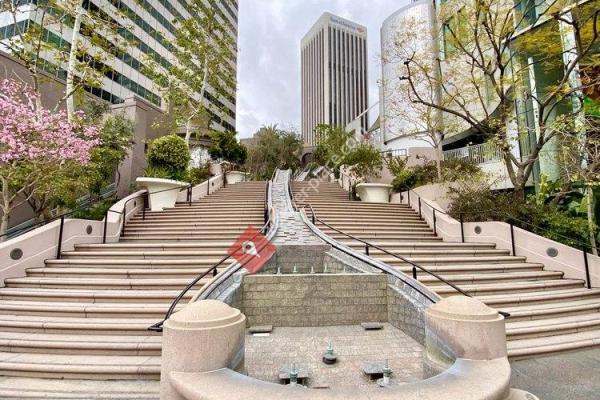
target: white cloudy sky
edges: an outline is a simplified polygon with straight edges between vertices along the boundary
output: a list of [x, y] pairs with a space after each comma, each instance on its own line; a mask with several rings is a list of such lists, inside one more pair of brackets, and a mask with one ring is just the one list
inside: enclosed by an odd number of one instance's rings
[[378, 98], [377, 82], [380, 76], [380, 65], [378, 58], [380, 51], [379, 30], [384, 19], [410, 1], [408, 0], [240, 0], [239, 21], [238, 89], [237, 102], [237, 127], [240, 137], [250, 137], [260, 126], [275, 123], [285, 127], [300, 128], [300, 70], [299, 66], [300, 50], [300, 40], [322, 13], [328, 11], [366, 26], [368, 30], [369, 72], [369, 90], [370, 104], [374, 104]]

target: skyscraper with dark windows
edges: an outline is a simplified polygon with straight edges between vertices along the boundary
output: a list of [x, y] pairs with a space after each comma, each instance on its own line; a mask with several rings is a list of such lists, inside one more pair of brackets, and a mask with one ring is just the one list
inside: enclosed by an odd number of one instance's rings
[[329, 13], [324, 13], [317, 21], [301, 41], [301, 88], [302, 104], [301, 125], [303, 139], [306, 145], [313, 146], [319, 141], [315, 134], [315, 127], [321, 123], [339, 127], [344, 127], [360, 115], [362, 129], [366, 131], [368, 127], [368, 114], [363, 112], [368, 109], [367, 52], [367, 32], [366, 27]]

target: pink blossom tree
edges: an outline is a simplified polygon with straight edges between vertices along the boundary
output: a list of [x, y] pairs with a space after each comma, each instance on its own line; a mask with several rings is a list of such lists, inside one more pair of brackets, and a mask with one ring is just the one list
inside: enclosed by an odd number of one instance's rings
[[68, 167], [70, 163], [85, 165], [89, 162], [91, 149], [100, 144], [97, 128], [83, 125], [84, 114], [79, 113], [69, 122], [65, 111], [52, 111], [40, 106], [38, 94], [23, 84], [13, 80], [7, 79], [0, 82], [0, 209], [2, 216], [0, 223], [0, 241], [5, 239], [11, 212], [37, 193], [42, 180], [52, 179], [52, 174]]

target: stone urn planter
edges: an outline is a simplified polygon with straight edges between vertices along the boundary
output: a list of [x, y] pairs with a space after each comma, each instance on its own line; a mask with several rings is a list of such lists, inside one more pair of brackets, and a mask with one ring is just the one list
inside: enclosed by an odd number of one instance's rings
[[380, 183], [361, 183], [356, 185], [356, 192], [361, 201], [365, 202], [380, 203], [389, 203], [389, 198], [392, 187], [392, 185]]
[[148, 177], [139, 177], [135, 180], [139, 185], [147, 189], [149, 194], [149, 206], [151, 211], [161, 211], [165, 208], [169, 208], [174, 207], [180, 190], [189, 186], [189, 183], [169, 179]]
[[230, 171], [226, 173], [226, 178], [227, 184], [233, 184], [241, 182], [246, 181], [249, 174], [244, 172], [238, 171]]

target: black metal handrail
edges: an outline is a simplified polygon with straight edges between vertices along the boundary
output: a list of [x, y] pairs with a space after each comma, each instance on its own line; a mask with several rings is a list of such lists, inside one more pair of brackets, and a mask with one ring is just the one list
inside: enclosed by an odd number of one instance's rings
[[[417, 269], [418, 269], [434, 277], [445, 284], [449, 286], [461, 294], [471, 298], [473, 296], [439, 275], [416, 263], [404, 257], [391, 252], [379, 246], [373, 244], [367, 241], [345, 232], [334, 227], [317, 217], [311, 204], [307, 204], [310, 208], [312, 216], [312, 221], [314, 226], [318, 222], [339, 233], [349, 238], [362, 243], [365, 245], [365, 254], [369, 257], [369, 248], [374, 248], [388, 255], [398, 259], [412, 266], [412, 273], [413, 279], [417, 280]], [[497, 312], [505, 317], [509, 317], [511, 314], [501, 311]]]
[[[162, 332], [164, 323], [169, 319], [174, 312], [177, 306], [182, 299], [198, 282], [211, 273], [213, 274], [213, 278], [217, 276], [218, 272], [218, 267], [233, 257], [232, 253], [225, 256], [212, 266], [189, 283], [172, 302], [163, 319], [147, 328], [149, 331]], [[266, 232], [271, 222], [267, 210], [265, 223], [261, 229], [256, 234], [249, 239], [252, 240], [258, 235]], [[265, 207], [268, 209], [269, 201], [268, 202], [270, 181], [268, 181], [266, 187]], [[257, 251], [259, 252], [267, 245], [267, 241], [260, 241]], [[238, 270], [242, 268], [244, 264], [240, 263]]]

